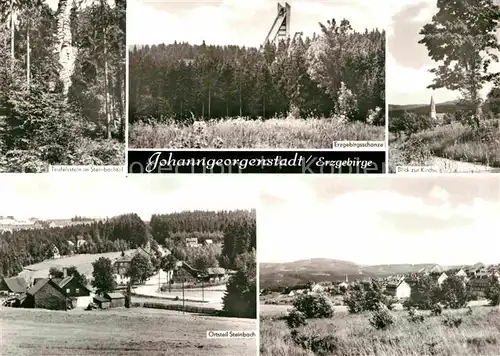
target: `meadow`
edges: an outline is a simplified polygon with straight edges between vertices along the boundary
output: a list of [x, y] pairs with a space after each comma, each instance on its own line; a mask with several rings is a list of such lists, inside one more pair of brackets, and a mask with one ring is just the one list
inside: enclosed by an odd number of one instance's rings
[[[57, 259], [48, 259], [36, 264], [25, 266], [22, 272], [19, 273], [19, 276], [30, 278], [47, 278], [50, 268], [54, 267], [60, 269], [64, 267], [75, 266], [81, 274], [91, 275], [93, 270], [92, 263], [101, 257], [105, 257], [111, 260], [117, 259], [121, 254], [121, 252], [108, 252], [110, 253], [90, 254], [79, 254], [71, 256], [67, 256]], [[125, 251], [127, 254], [133, 250]]]
[[169, 355], [248, 355], [254, 356], [257, 351], [256, 339], [207, 339], [206, 330], [225, 330], [256, 331], [256, 320], [205, 316], [155, 309], [138, 308], [102, 311], [86, 311], [74, 310], [67, 312], [30, 309], [2, 308], [0, 315], [0, 356], [68, 356], [99, 356], [122, 355], [152, 356]]
[[243, 118], [227, 118], [222, 120], [196, 121], [190, 125], [184, 125], [169, 121], [161, 123], [146, 124], [140, 122], [129, 125], [129, 148], [167, 148], [171, 149], [188, 148], [214, 148], [218, 149], [247, 148], [267, 149], [282, 148], [310, 149], [331, 148], [333, 141], [351, 140], [356, 141], [385, 141], [385, 127], [358, 122], [342, 123], [335, 119], [325, 118], [294, 118], [290, 116], [286, 118], [276, 118], [265, 120], [254, 120]]
[[[477, 306], [471, 308], [472, 312], [467, 309], [451, 310], [444, 310], [442, 316], [430, 316], [430, 312], [421, 312], [425, 316], [423, 322], [410, 322], [407, 311], [402, 310], [390, 311], [396, 320], [388, 329], [378, 330], [372, 327], [369, 322], [370, 313], [352, 314], [336, 310], [334, 316], [329, 319], [308, 319], [308, 325], [297, 328], [301, 334], [313, 338], [323, 338], [329, 341], [321, 347], [322, 351], [313, 352], [305, 349], [294, 342], [291, 336], [290, 330], [282, 319], [282, 310], [270, 308], [261, 312], [260, 325], [260, 348], [262, 356], [312, 356], [316, 355], [351, 356], [466, 356], [474, 355], [487, 356], [498, 356], [500, 347], [500, 310], [496, 307]], [[446, 326], [442, 322], [450, 315], [457, 316], [463, 320], [462, 324], [457, 327]]]
[[398, 139], [393, 133], [389, 138], [389, 172], [395, 172], [397, 166], [407, 165], [422, 166], [432, 166], [437, 170], [443, 173], [467, 173], [491, 171], [497, 171], [500, 167], [500, 127], [490, 119], [486, 126], [478, 132], [469, 125], [458, 122], [453, 122], [449, 124], [436, 126], [430, 129], [415, 133], [411, 139], [405, 142], [406, 137], [402, 134]]

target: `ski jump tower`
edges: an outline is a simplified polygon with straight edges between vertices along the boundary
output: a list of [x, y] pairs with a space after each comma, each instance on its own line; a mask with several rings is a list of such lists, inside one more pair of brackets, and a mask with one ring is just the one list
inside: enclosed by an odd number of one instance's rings
[[265, 40], [264, 45], [269, 41], [277, 45], [281, 40], [285, 40], [289, 38], [290, 30], [290, 24], [291, 6], [286, 2], [284, 6], [279, 3], [277, 5], [277, 14], [273, 24], [267, 35]]

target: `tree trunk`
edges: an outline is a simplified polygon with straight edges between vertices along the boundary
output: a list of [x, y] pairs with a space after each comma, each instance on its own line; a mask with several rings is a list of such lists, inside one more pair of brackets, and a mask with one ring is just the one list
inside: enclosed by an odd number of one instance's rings
[[240, 80], [239, 91], [239, 116], [242, 117], [242, 95], [241, 86], [241, 82]]
[[30, 67], [30, 28], [29, 26], [30, 24], [28, 19], [27, 38], [27, 45], [26, 43], [27, 51], [27, 59], [26, 70], [27, 86], [29, 90], [30, 84], [30, 75], [31, 77]]
[[110, 100], [108, 80], [108, 67], [107, 52], [106, 31], [106, 27], [103, 30], [103, 42], [104, 48], [103, 52], [104, 62], [104, 76], [105, 98], [105, 108], [107, 128], [107, 138], [110, 139], [112, 138], [111, 131], [111, 125], [112, 123], [110, 109]]
[[11, 22], [11, 58], [12, 60], [11, 67], [12, 71], [14, 69], [15, 51], [15, 17], [14, 4], [14, 0], [11, 0], [10, 6]]
[[208, 116], [210, 119], [211, 115], [211, 85], [209, 85], [208, 90]]
[[204, 111], [205, 113], [204, 109], [205, 111], [204, 103], [203, 101], [202, 104], [202, 118], [204, 118]]

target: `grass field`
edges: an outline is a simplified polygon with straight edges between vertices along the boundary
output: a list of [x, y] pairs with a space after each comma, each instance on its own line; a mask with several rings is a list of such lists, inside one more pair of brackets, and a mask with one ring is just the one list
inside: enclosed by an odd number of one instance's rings
[[248, 120], [241, 118], [227, 119], [223, 120], [199, 121], [189, 126], [183, 126], [173, 122], [161, 124], [152, 124], [148, 125], [140, 123], [131, 125], [129, 129], [129, 148], [136, 148], [262, 148], [332, 148], [332, 141], [351, 140], [360, 140], [381, 141], [385, 140], [385, 128], [357, 122], [342, 124], [333, 119], [298, 119], [290, 118], [262, 120]]
[[[309, 336], [333, 336], [330, 342], [333, 351], [321, 353], [315, 355], [354, 356], [467, 356], [475, 355], [480, 356], [498, 356], [500, 348], [500, 312], [498, 308], [481, 306], [472, 308], [472, 314], [468, 316], [465, 309], [455, 311], [445, 310], [442, 316], [430, 316], [427, 312], [423, 323], [413, 323], [408, 320], [408, 312], [401, 310], [391, 312], [396, 318], [395, 322], [388, 330], [376, 330], [369, 323], [369, 314], [352, 315], [345, 312], [336, 312], [331, 319], [308, 320], [308, 325], [298, 329], [300, 333]], [[290, 330], [280, 318], [269, 313], [261, 314], [260, 325], [260, 348], [262, 356], [310, 356], [315, 354], [296, 345], [290, 337]], [[459, 315], [463, 320], [462, 324], [456, 328], [445, 326], [441, 321], [449, 314]]]
[[138, 308], [102, 311], [82, 311], [74, 310], [69, 312], [7, 308], [3, 308], [0, 313], [0, 356], [105, 356], [132, 355], [136, 356], [185, 355], [193, 356], [202, 355], [229, 355], [254, 356], [257, 351], [256, 339], [207, 339], [206, 330], [257, 331], [256, 320], [202, 316], [194, 314], [183, 314], [178, 312], [154, 309]]
[[[389, 171], [394, 172], [396, 166], [409, 165], [424, 166], [428, 165], [436, 167], [439, 171], [447, 173], [468, 173], [485, 171], [500, 168], [500, 128], [494, 126], [494, 122], [490, 119], [488, 134], [476, 135], [471, 127], [458, 122], [440, 126], [415, 134], [415, 138], [422, 143], [418, 146], [413, 144], [405, 145], [401, 139], [390, 138], [389, 149]], [[445, 159], [441, 160], [434, 158], [433, 156]], [[471, 164], [460, 164], [460, 162], [469, 163]]]
[[[18, 275], [20, 276], [34, 278], [47, 278], [50, 267], [55, 267], [61, 269], [64, 267], [75, 266], [81, 274], [91, 275], [93, 268], [91, 263], [102, 257], [107, 257], [112, 261], [120, 256], [122, 252], [108, 252], [110, 253], [92, 254], [82, 254], [64, 257], [57, 259], [52, 259], [28, 266], [24, 267], [24, 270]], [[126, 251], [127, 253], [131, 251]]]

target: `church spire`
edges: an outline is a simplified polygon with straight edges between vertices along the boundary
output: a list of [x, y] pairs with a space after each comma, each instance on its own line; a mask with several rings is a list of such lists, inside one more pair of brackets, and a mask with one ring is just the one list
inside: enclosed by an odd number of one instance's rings
[[430, 115], [431, 119], [435, 120], [437, 117], [436, 113], [435, 104], [433, 97], [434, 96], [431, 96], [430, 109]]

